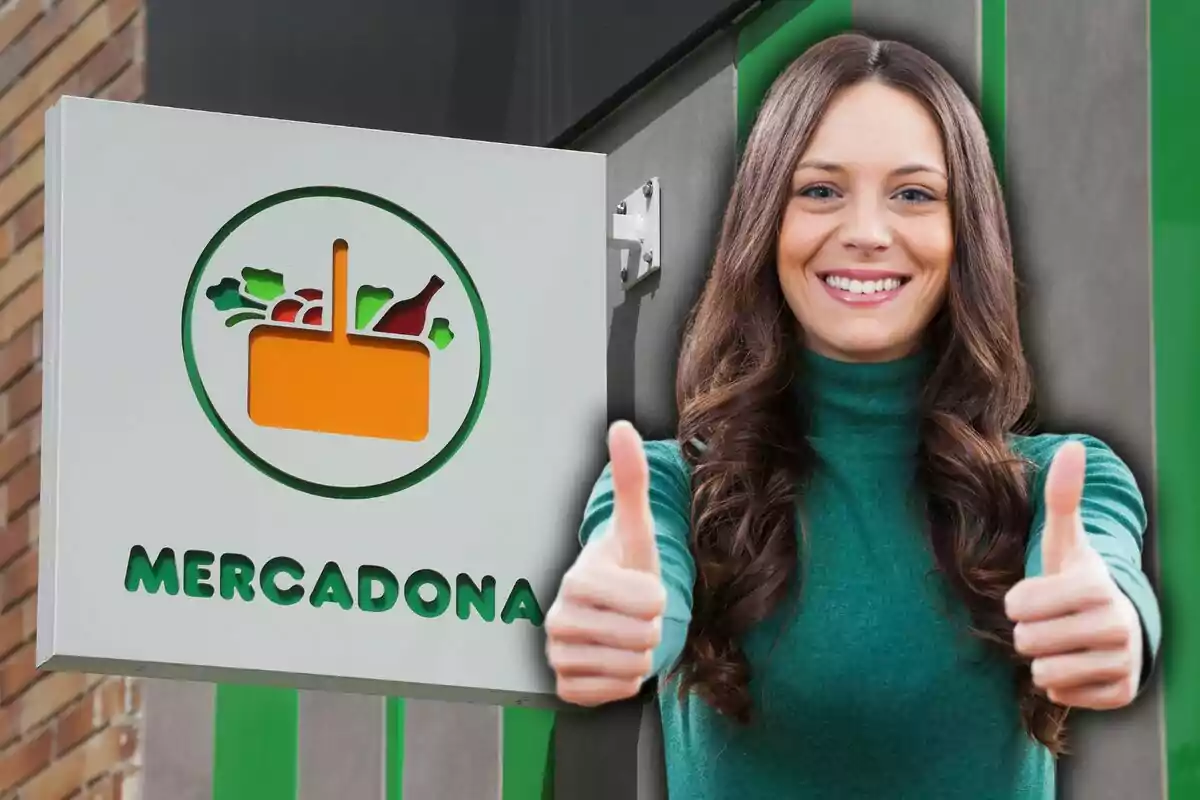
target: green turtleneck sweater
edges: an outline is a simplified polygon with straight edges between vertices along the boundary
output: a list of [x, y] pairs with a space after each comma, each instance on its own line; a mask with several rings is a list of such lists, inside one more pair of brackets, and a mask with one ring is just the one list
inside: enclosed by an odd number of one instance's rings
[[[847, 364], [806, 353], [803, 374], [811, 412], [809, 438], [821, 462], [803, 499], [810, 533], [804, 546], [800, 609], [781, 630], [779, 614], [759, 625], [745, 640], [757, 720], [745, 729], [719, 716], [697, 698], [681, 704], [672, 684], [660, 691], [669, 795], [674, 800], [825, 800], [962, 798], [966, 800], [1047, 800], [1054, 797], [1054, 764], [1050, 753], [1021, 729], [1010, 666], [966, 634], [966, 611], [948, 617], [941, 583], [913, 493], [917, 429], [916, 403], [925, 373], [921, 355], [883, 364]], [[1157, 651], [1161, 628], [1158, 605], [1140, 564], [1146, 518], [1142, 498], [1128, 468], [1108, 447], [1090, 436], [1013, 436], [1012, 448], [1030, 461], [1030, 498], [1036, 509], [1027, 546], [1026, 571], [1030, 575], [1040, 572], [1041, 497], [1045, 471], [1058, 445], [1069, 437], [1084, 442], [1088, 457], [1082, 515], [1089, 537], [1141, 615], [1148, 664]], [[661, 644], [655, 652], [655, 673], [661, 677], [680, 655], [690, 618], [695, 569], [689, 546], [690, 473], [675, 441], [646, 442], [651, 477], [650, 495], [668, 600]], [[612, 516], [612, 483], [606, 467], [589, 499], [580, 534], [584, 542]]]

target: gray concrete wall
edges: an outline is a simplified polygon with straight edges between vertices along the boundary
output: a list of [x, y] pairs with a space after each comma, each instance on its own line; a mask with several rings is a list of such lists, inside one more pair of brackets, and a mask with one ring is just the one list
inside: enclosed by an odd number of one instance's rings
[[[1149, 224], [1149, 105], [1148, 0], [1053, 0], [1008, 0], [1008, 108], [1007, 123], [1009, 199], [1019, 275], [1026, 284], [1023, 311], [1027, 345], [1036, 370], [1040, 415], [1050, 430], [1087, 432], [1103, 438], [1132, 467], [1147, 498], [1154, 495], [1154, 451], [1151, 256]], [[1165, 792], [1161, 671], [1138, 703], [1116, 712], [1074, 713], [1070, 722], [1074, 752], [1060, 767], [1063, 798], [1160, 798]], [[1145, 565], [1153, 574], [1156, 558], [1152, 546]]]

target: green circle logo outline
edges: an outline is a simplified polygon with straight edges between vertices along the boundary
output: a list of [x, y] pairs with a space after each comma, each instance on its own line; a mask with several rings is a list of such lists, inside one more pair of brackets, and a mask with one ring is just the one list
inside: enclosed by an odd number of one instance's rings
[[[460, 259], [447, 242], [426, 223], [410, 211], [386, 199], [364, 191], [336, 186], [309, 186], [281, 191], [259, 200], [245, 208], [224, 224], [205, 246], [190, 275], [183, 302], [181, 332], [184, 363], [192, 389], [208, 420], [226, 442], [241, 458], [267, 476], [291, 488], [313, 495], [335, 499], [372, 499], [395, 493], [412, 486], [429, 477], [448, 462], [465, 442], [478, 420], [486, 397], [490, 376], [491, 349], [490, 332], [482, 300], [473, 280]], [[254, 216], [270, 208], [292, 200], [315, 197], [328, 197], [358, 201], [390, 213], [408, 223], [433, 244], [453, 269], [466, 292], [473, 311], [479, 335], [480, 363], [474, 397], [465, 418], [446, 445], [431, 458], [412, 471], [384, 482], [365, 486], [332, 486], [307, 480], [291, 474], [262, 458], [237, 437], [218, 413], [205, 387], [195, 360], [191, 329], [195, 301], [202, 276], [217, 250], [234, 231]]]

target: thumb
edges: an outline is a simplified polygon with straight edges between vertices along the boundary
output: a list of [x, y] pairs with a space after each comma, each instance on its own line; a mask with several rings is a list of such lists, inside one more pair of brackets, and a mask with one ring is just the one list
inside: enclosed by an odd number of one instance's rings
[[657, 546], [654, 534], [654, 525], [649, 503], [649, 468], [640, 435], [629, 422], [617, 422], [610, 428], [608, 442], [614, 491], [614, 524], [612, 533], [621, 552], [621, 562], [624, 567], [657, 573], [659, 568]]
[[1048, 575], [1057, 573], [1089, 546], [1083, 531], [1079, 510], [1083, 490], [1086, 462], [1086, 450], [1080, 442], [1070, 441], [1061, 446], [1055, 454], [1049, 468], [1045, 484], [1045, 523], [1043, 531], [1042, 550], [1043, 572]]

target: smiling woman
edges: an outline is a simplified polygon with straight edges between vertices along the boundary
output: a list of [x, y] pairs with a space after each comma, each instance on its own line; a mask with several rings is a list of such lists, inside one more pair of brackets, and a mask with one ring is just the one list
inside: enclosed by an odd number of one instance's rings
[[938, 127], [917, 98], [875, 80], [851, 87], [830, 104], [793, 176], [792, 195], [783, 213], [777, 259], [779, 282], [786, 301], [805, 330], [809, 348], [823, 355], [848, 360], [888, 360], [912, 353], [944, 297], [954, 250], [947, 170]]
[[678, 429], [674, 440], [643, 443], [630, 425], [616, 424], [610, 434], [610, 460], [588, 500], [580, 536], [585, 545], [546, 617], [547, 651], [563, 699], [589, 706], [633, 696], [648, 675], [659, 680], [670, 795], [692, 799], [826, 797], [1048, 800], [1055, 795], [1054, 756], [1066, 751], [1065, 722], [1069, 708], [1112, 709], [1131, 703], [1149, 675], [1162, 632], [1158, 604], [1141, 564], [1147, 513], [1130, 469], [1104, 443], [1086, 435], [1026, 435], [1031, 380], [1020, 337], [1012, 250], [1001, 190], [978, 111], [943, 68], [910, 45], [842, 34], [812, 47], [777, 78], [748, 137], [705, 288], [686, 329], [677, 376]]

